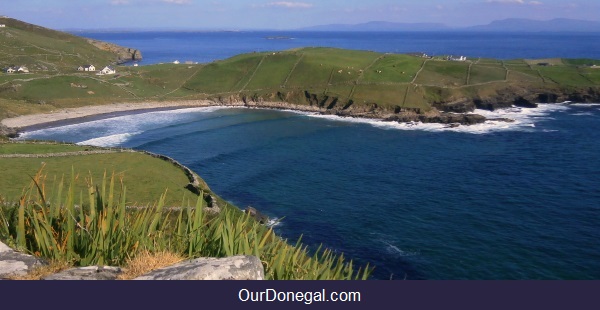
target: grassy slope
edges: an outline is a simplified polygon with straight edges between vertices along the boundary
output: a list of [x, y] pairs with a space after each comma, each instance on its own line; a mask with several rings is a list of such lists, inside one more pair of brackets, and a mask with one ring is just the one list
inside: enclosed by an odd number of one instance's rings
[[[384, 54], [326, 48], [306, 48], [274, 53], [257, 53], [242, 55], [206, 66], [184, 84], [186, 88], [208, 95], [259, 96], [271, 93], [309, 92], [313, 94], [336, 97], [344, 101], [352, 101], [359, 104], [377, 103], [380, 107], [397, 107], [428, 109], [433, 101], [451, 101], [455, 98], [465, 97], [492, 95], [514, 86], [538, 89], [577, 88], [599, 87], [600, 70], [586, 67], [580, 64], [594, 64], [592, 60], [519, 60], [503, 61], [491, 59], [476, 59], [464, 62], [455, 62], [438, 59], [425, 60], [421, 58], [404, 55]], [[552, 63], [549, 67], [539, 66], [540, 62]], [[293, 102], [309, 104], [301, 99]]]
[[3, 67], [10, 65], [24, 65], [33, 71], [48, 74], [57, 74], [87, 64], [93, 63], [98, 67], [108, 65], [115, 61], [115, 55], [109, 52], [103, 51], [91, 45], [83, 38], [21, 22], [11, 19], [1, 19], [0, 22], [8, 25], [0, 31], [0, 36], [2, 43], [0, 47], [0, 63]]
[[[277, 101], [284, 100], [299, 104], [316, 104], [304, 97], [305, 90], [330, 106], [332, 97], [339, 99], [336, 108], [377, 105], [387, 110], [401, 107], [428, 110], [433, 102], [447, 102], [462, 98], [493, 96], [517, 87], [522, 89], [571, 90], [599, 87], [600, 69], [589, 68], [599, 60], [577, 59], [511, 60], [475, 59], [464, 62], [453, 62], [439, 58], [428, 60], [413, 56], [324, 48], [308, 48], [279, 52], [251, 53], [204, 65], [175, 65], [171, 64], [136, 67], [118, 66], [116, 76], [97, 76], [92, 73], [77, 72], [75, 67], [89, 62], [101, 66], [115, 60], [115, 55], [97, 48], [82, 38], [12, 20], [5, 20], [7, 27], [0, 30], [0, 65], [26, 65], [32, 70], [30, 74], [0, 74], [0, 118], [29, 113], [50, 111], [59, 108], [111, 103], [116, 101], [125, 102], [191, 99], [210, 99], [254, 97]], [[543, 67], [538, 63], [547, 63], [553, 66]]]
[[[48, 185], [54, 184], [54, 179], [60, 180], [63, 176], [67, 178], [70, 176], [72, 167], [79, 176], [77, 183], [80, 190], [86, 190], [86, 178], [92, 177], [98, 183], [105, 171], [110, 175], [114, 172], [118, 177], [122, 177], [127, 189], [128, 202], [143, 205], [153, 204], [159, 199], [161, 194], [168, 188], [167, 206], [180, 206], [183, 198], [195, 200], [194, 195], [184, 187], [190, 182], [184, 172], [169, 163], [141, 153], [114, 153], [110, 154], [100, 154], [47, 158], [0, 158], [0, 170], [2, 174], [0, 181], [0, 196], [9, 201], [17, 201], [22, 193], [22, 189], [28, 186], [31, 181], [29, 176], [33, 176], [45, 164], [44, 170], [49, 181]], [[6, 154], [41, 154], [82, 151], [90, 148], [75, 145], [23, 144], [0, 144], [0, 156]]]

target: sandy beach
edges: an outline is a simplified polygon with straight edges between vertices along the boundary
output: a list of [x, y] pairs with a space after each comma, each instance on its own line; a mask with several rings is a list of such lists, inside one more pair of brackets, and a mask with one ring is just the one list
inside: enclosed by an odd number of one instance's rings
[[77, 119], [106, 114], [122, 112], [131, 112], [139, 110], [165, 109], [174, 108], [205, 107], [222, 105], [213, 101], [205, 100], [196, 100], [194, 101], [151, 102], [143, 103], [124, 103], [104, 105], [78, 107], [58, 110], [50, 113], [25, 115], [12, 118], [3, 119], [1, 123], [8, 127], [23, 129], [29, 127], [45, 124]]

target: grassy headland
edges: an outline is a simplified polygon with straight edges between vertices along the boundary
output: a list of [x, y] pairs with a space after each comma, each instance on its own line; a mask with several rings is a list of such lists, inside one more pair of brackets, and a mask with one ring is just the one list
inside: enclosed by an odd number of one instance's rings
[[263, 261], [266, 279], [367, 279], [373, 269], [356, 269], [351, 262], [326, 249], [311, 251], [299, 242], [291, 244], [277, 236], [273, 231], [216, 196], [200, 178], [194, 191], [189, 188], [190, 179], [183, 167], [175, 165], [170, 161], [134, 151], [118, 152], [114, 150], [71, 145], [70, 144], [28, 143], [0, 143], [0, 168], [4, 172], [0, 182], [0, 240], [18, 249], [56, 262], [63, 266], [77, 265], [81, 266], [98, 265], [122, 266], [135, 257], [147, 253], [167, 253], [182, 259], [201, 257], [219, 257], [239, 255], [255, 255]]
[[98, 49], [99, 43], [92, 44], [86, 39], [9, 19], [2, 19], [8, 26], [0, 31], [0, 64], [4, 67], [12, 65], [26, 65], [31, 71], [26, 74], [0, 74], [0, 118], [32, 113], [42, 113], [64, 108], [115, 103], [210, 100], [217, 104], [242, 104], [254, 106], [315, 110], [325, 113], [354, 116], [429, 121], [435, 121], [440, 112], [469, 112], [476, 108], [494, 109], [513, 105], [532, 106], [539, 102], [575, 101], [580, 102], [600, 101], [600, 60], [580, 59], [503, 60], [489, 59], [468, 59], [464, 61], [452, 61], [442, 57], [429, 58], [400, 54], [388, 54], [327, 48], [307, 48], [278, 52], [251, 53], [208, 64], [166, 64], [136, 67], [118, 66], [117, 74], [99, 76], [91, 72], [80, 72], [75, 69], [83, 64], [94, 64], [97, 68], [123, 60], [113, 49]]
[[[465, 61], [451, 61], [441, 57], [433, 58], [327, 48], [307, 48], [278, 52], [251, 53], [208, 64], [165, 64], [139, 67], [117, 66], [117, 74], [103, 75], [76, 70], [80, 65], [93, 64], [98, 68], [123, 61], [127, 56], [139, 58], [139, 52], [107, 45], [11, 19], [0, 18], [7, 27], [0, 29], [0, 67], [26, 66], [30, 73], [0, 73], [0, 119], [85, 106], [119, 103], [175, 102], [186, 106], [192, 102], [207, 101], [215, 105], [242, 105], [255, 107], [288, 108], [340, 115], [379, 118], [402, 121], [479, 122], [485, 118], [460, 119], [439, 116], [446, 112], [469, 112], [477, 107], [491, 109], [514, 105], [535, 106], [536, 102], [576, 101], [581, 102], [600, 101], [600, 61], [579, 59], [516, 60], [472, 59]], [[62, 248], [65, 252], [35, 242], [39, 229], [23, 226], [25, 215], [32, 216], [27, 223], [37, 222], [36, 214], [52, 213], [54, 223], [67, 231], [45, 236], [59, 244], [77, 233], [86, 247], [92, 244], [81, 231], [76, 231], [70, 217], [59, 214], [60, 192], [53, 197], [54, 207], [46, 205], [45, 197], [30, 198], [36, 187], [30, 179], [44, 162], [46, 176], [44, 184], [53, 189], [70, 186], [73, 192], [90, 194], [88, 208], [97, 201], [107, 202], [106, 190], [99, 194], [90, 184], [114, 172], [127, 186], [127, 199], [117, 204], [102, 204], [103, 216], [132, 204], [151, 205], [168, 187], [169, 193], [159, 206], [183, 206], [182, 201], [193, 201], [195, 193], [186, 189], [189, 179], [181, 169], [169, 163], [141, 153], [129, 152], [93, 153], [99, 149], [69, 145], [25, 144], [0, 144], [0, 168], [4, 172], [0, 182], [0, 196], [7, 205], [1, 208], [0, 237], [9, 239], [33, 252], [44, 252], [49, 256], [73, 260], [74, 248]], [[257, 254], [270, 268], [271, 278], [348, 278], [353, 268], [329, 253], [322, 259], [308, 257], [302, 244], [291, 247], [247, 219], [238, 221], [242, 213], [232, 207], [232, 213], [224, 212], [217, 222], [205, 221], [178, 222], [178, 235], [169, 229], [157, 231], [154, 223], [150, 239], [127, 239], [155, 245], [159, 239], [162, 246], [174, 240], [162, 237], [185, 237], [186, 242], [172, 242], [177, 246], [168, 250], [196, 255], [229, 255], [239, 253]], [[156, 218], [165, 229], [171, 223], [158, 212], [144, 219]], [[76, 254], [90, 257], [89, 262], [97, 262], [97, 252]], [[195, 234], [199, 226], [209, 228], [210, 234]], [[108, 238], [105, 230], [97, 230], [98, 238]], [[205, 184], [201, 182], [201, 191], [213, 195]], [[80, 176], [67, 183], [73, 171]], [[118, 188], [108, 196], [123, 195]], [[114, 219], [88, 215], [101, 221]], [[190, 221], [195, 215], [181, 212]], [[209, 248], [208, 252], [196, 247], [200, 244]], [[116, 261], [122, 260], [124, 253], [117, 253]], [[209, 202], [198, 196], [199, 205]], [[18, 230], [7, 224], [17, 221]], [[147, 234], [149, 226], [138, 228]], [[10, 132], [0, 126], [0, 134]], [[124, 246], [123, 251], [139, 250]], [[82, 226], [95, 224], [80, 222]], [[164, 246], [152, 250], [163, 251]], [[71, 198], [70, 209], [75, 207]]]
[[[49, 186], [57, 184], [72, 173], [72, 169], [79, 177], [74, 185], [77, 192], [87, 189], [89, 181], [103, 179], [104, 173], [113, 174], [128, 185], [128, 203], [144, 206], [153, 204], [157, 198], [155, 193], [161, 193], [168, 189], [169, 195], [165, 202], [166, 206], [178, 206], [182, 204], [183, 199], [195, 199], [195, 195], [185, 188], [191, 182], [182, 170], [170, 163], [141, 153], [81, 146], [65, 144], [0, 143], [0, 169], [3, 173], [0, 179], [0, 197], [13, 202], [17, 201], [22, 194], [24, 188], [30, 184], [32, 177], [43, 165], [45, 173], [53, 179], [45, 180]], [[201, 189], [207, 192], [211, 191], [204, 183]]]

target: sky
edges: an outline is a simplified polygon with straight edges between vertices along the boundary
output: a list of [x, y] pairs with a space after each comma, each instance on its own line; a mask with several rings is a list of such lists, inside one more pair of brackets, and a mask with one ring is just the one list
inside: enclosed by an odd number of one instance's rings
[[381, 21], [411, 23], [442, 23], [452, 27], [458, 27], [487, 24], [492, 21], [510, 18], [526, 18], [540, 20], [547, 20], [557, 18], [567, 18], [600, 21], [600, 1], [596, 0], [400, 0], [393, 1], [385, 0], [290, 0], [286, 1], [270, 0], [234, 0], [230, 1], [212, 0], [0, 0], [0, 14], [54, 29], [140, 29], [225, 30], [270, 29], [285, 30], [317, 25], [336, 24], [354, 24], [372, 21]]

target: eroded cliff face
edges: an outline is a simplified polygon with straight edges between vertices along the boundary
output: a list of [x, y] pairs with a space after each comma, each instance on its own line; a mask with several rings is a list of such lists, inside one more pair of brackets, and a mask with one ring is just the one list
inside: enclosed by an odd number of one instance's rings
[[243, 95], [245, 94], [222, 96], [216, 97], [211, 99], [221, 104], [229, 106], [239, 106], [260, 108], [279, 109], [285, 109], [349, 117], [355, 117], [375, 119], [380, 119], [388, 121], [454, 124], [471, 125], [485, 122], [486, 118], [480, 115], [470, 114], [451, 113], [440, 111], [434, 108], [427, 111], [423, 111], [419, 109], [405, 109], [398, 106], [381, 106], [375, 103], [358, 104], [350, 100], [342, 100], [339, 98], [320, 94], [316, 94], [306, 91], [291, 91], [263, 94]]
[[471, 113], [477, 109], [494, 110], [516, 106], [524, 108], [535, 108], [540, 103], [558, 103], [568, 101], [583, 103], [600, 102], [600, 89], [596, 88], [567, 89], [551, 88], [538, 89], [522, 87], [512, 85], [488, 93], [484, 95], [472, 95], [462, 94], [445, 97], [435, 102], [431, 102], [431, 108], [427, 110], [415, 108], [404, 108], [399, 106], [381, 105], [374, 103], [357, 103], [351, 100], [306, 91], [294, 90], [284, 92], [244, 94], [244, 93], [209, 98], [221, 104], [232, 106], [236, 105], [249, 107], [279, 109], [288, 109], [332, 115], [378, 119], [393, 121], [471, 125], [485, 122], [487, 119], [483, 116]]
[[477, 95], [473, 97], [465, 97], [454, 101], [442, 102], [436, 102], [431, 105], [440, 111], [462, 113], [471, 112], [475, 109], [494, 110], [513, 107], [533, 108], [537, 107], [539, 103], [559, 103], [569, 101], [579, 103], [596, 103], [600, 102], [600, 88], [593, 87], [585, 88], [549, 88], [545, 89], [539, 88], [530, 88], [515, 86], [510, 86], [486, 95]]
[[100, 41], [91, 39], [88, 39], [88, 42], [93, 45], [102, 50], [111, 52], [117, 56], [117, 63], [125, 63], [131, 61], [137, 61], [142, 60], [142, 55], [140, 50], [124, 47], [119, 46], [114, 44]]

